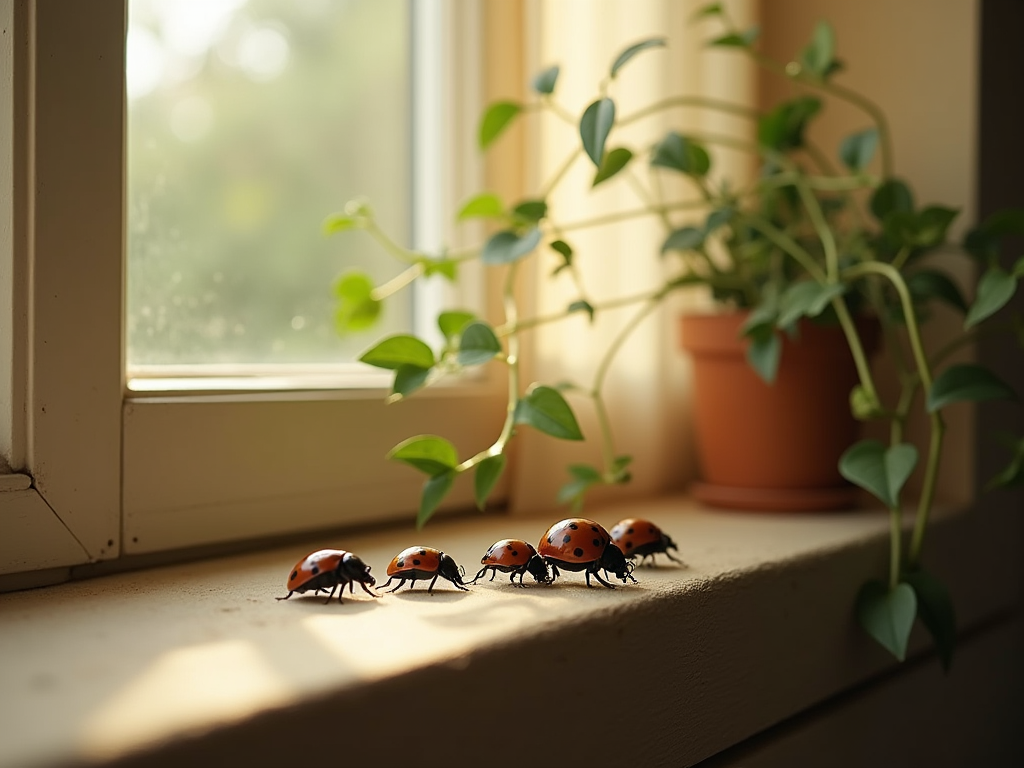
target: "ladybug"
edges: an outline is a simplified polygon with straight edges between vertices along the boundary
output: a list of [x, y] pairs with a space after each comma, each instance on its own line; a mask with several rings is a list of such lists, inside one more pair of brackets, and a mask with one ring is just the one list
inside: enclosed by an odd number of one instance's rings
[[[548, 584], [553, 581], [547, 564], [532, 545], [522, 539], [503, 539], [494, 543], [480, 560], [484, 566], [469, 583], [475, 583], [490, 569], [492, 582], [497, 572], [510, 573], [510, 582], [516, 586], [523, 586], [523, 577], [528, 571], [538, 583]], [[519, 584], [515, 582], [515, 575], [519, 575]]]
[[586, 518], [568, 518], [552, 525], [545, 533], [538, 546], [538, 552], [550, 565], [553, 575], [552, 582], [559, 574], [559, 568], [570, 571], [584, 571], [588, 588], [591, 574], [600, 583], [609, 588], [615, 587], [600, 576], [599, 571], [611, 572], [624, 583], [630, 580], [637, 583], [631, 574], [635, 564], [626, 559], [621, 550], [612, 542], [609, 533], [599, 524]]
[[432, 579], [427, 591], [431, 592], [436, 581], [439, 576], [451, 581], [460, 590], [468, 591], [462, 578], [465, 572], [452, 558], [441, 551], [431, 547], [415, 546], [401, 551], [391, 562], [387, 568], [388, 580], [380, 589], [390, 584], [393, 579], [398, 578], [400, 582], [388, 592], [396, 592], [407, 580], [411, 580], [410, 588], [412, 588], [417, 580]]
[[287, 582], [288, 595], [275, 599], [286, 600], [295, 592], [303, 593], [311, 590], [315, 593], [331, 588], [325, 604], [331, 600], [338, 586], [342, 587], [337, 597], [340, 603], [346, 583], [354, 595], [354, 585], [357, 581], [367, 593], [374, 597], [381, 597], [367, 588], [375, 586], [376, 580], [370, 573], [370, 568], [356, 554], [343, 550], [325, 549], [311, 553], [295, 565], [291, 572]]
[[641, 557], [641, 565], [649, 556], [654, 564], [656, 554], [663, 553], [671, 560], [680, 564], [684, 562], [670, 554], [669, 549], [679, 551], [674, 541], [657, 526], [648, 520], [640, 518], [627, 518], [616, 524], [611, 530], [611, 539], [622, 551], [627, 558]]

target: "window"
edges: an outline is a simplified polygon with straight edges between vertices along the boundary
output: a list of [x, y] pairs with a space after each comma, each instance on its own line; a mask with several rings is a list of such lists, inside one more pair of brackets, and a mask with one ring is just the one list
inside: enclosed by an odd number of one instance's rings
[[[4, 432], [3, 451], [34, 485], [12, 496], [0, 493], [0, 518], [5, 528], [2, 570], [7, 572], [331, 526], [408, 514], [418, 497], [420, 478], [382, 459], [389, 448], [415, 430], [427, 432], [446, 422], [451, 439], [468, 452], [493, 434], [501, 396], [499, 382], [472, 382], [455, 403], [448, 388], [391, 408], [384, 405], [384, 391], [374, 387], [262, 391], [128, 392], [126, 385], [123, 335], [125, 206], [123, 202], [126, 3], [122, 0], [104, 0], [86, 5], [2, 3], [5, 23], [16, 43], [3, 52], [14, 63], [3, 95], [14, 103], [10, 176], [14, 187], [12, 241], [2, 260], [11, 273], [11, 381], [2, 389], [14, 418]], [[435, 10], [434, 66], [449, 96], [474, 99], [480, 88], [478, 15], [474, 2], [425, 3]], [[451, 104], [434, 115], [442, 123], [432, 131], [446, 140], [437, 155], [469, 142], [477, 107]], [[463, 193], [459, 183], [478, 186], [474, 169], [458, 168], [448, 179], [436, 205], [453, 206]], [[471, 487], [457, 489], [452, 504], [471, 503]]]

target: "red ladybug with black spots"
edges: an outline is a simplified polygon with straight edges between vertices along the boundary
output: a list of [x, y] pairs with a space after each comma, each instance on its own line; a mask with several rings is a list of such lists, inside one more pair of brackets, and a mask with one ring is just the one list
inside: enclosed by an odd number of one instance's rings
[[553, 524], [544, 534], [537, 549], [551, 568], [553, 582], [561, 570], [585, 572], [587, 586], [591, 587], [590, 580], [591, 574], [600, 583], [609, 588], [615, 587], [600, 576], [599, 570], [614, 573], [624, 584], [629, 580], [637, 583], [631, 574], [635, 564], [626, 559], [622, 552], [611, 540], [610, 534], [598, 523], [584, 518], [569, 518]]
[[672, 561], [681, 564], [685, 563], [672, 555], [668, 550], [678, 550], [677, 546], [669, 536], [661, 531], [659, 527], [647, 519], [639, 518], [627, 518], [616, 524], [610, 531], [611, 539], [622, 551], [626, 558], [641, 557], [641, 566], [648, 557], [652, 559], [652, 564], [656, 564], [655, 554], [664, 554]]
[[463, 580], [464, 571], [450, 556], [435, 548], [420, 546], [413, 546], [405, 549], [393, 558], [387, 569], [388, 581], [381, 586], [381, 590], [397, 578], [401, 581], [388, 592], [395, 592], [409, 580], [411, 590], [417, 580], [431, 579], [427, 592], [431, 592], [439, 576], [448, 580], [461, 590], [469, 591]]
[[375, 579], [370, 573], [370, 568], [356, 554], [343, 550], [325, 549], [311, 553], [295, 565], [291, 572], [287, 582], [288, 595], [275, 599], [286, 600], [295, 592], [304, 593], [311, 590], [315, 594], [330, 587], [330, 592], [325, 603], [329, 602], [340, 585], [341, 590], [337, 595], [340, 604], [346, 583], [350, 589], [350, 593], [354, 594], [354, 584], [358, 582], [364, 590], [373, 597], [381, 597], [368, 588], [375, 585]]
[[[522, 539], [503, 539], [494, 543], [480, 560], [484, 566], [469, 583], [475, 583], [490, 569], [492, 582], [498, 571], [510, 574], [510, 582], [515, 586], [524, 586], [523, 579], [525, 573], [530, 573], [538, 583], [550, 584], [552, 580], [548, 565], [532, 545]], [[519, 583], [514, 582], [517, 574], [519, 578]]]

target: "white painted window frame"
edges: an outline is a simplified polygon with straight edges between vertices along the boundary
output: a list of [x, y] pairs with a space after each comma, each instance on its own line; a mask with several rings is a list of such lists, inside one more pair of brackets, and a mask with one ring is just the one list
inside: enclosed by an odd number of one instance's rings
[[[425, 432], [442, 433], [466, 454], [484, 447], [500, 428], [504, 387], [494, 374], [434, 389], [400, 404], [384, 406], [384, 390], [374, 388], [211, 394], [127, 392], [124, 371], [124, 75], [125, 1], [0, 0], [0, 20], [9, 33], [0, 54], [15, 108], [0, 130], [0, 150], [10, 162], [0, 173], [15, 193], [0, 211], [0, 277], [11, 277], [0, 293], [0, 351], [14, 363], [0, 382], [0, 447], [16, 472], [0, 478], [0, 574], [67, 566], [117, 557], [410, 516], [418, 502], [422, 476], [383, 458], [387, 450], [406, 437]], [[450, 90], [469, 102], [435, 116], [434, 134], [444, 136], [448, 160], [468, 158], [481, 84], [481, 25], [475, 2], [436, 0], [446, 40], [432, 55]], [[453, 164], [438, 207], [448, 209], [480, 183], [480, 168]], [[469, 506], [473, 489], [460, 481], [446, 507]], [[422, 213], [418, 231], [428, 239], [442, 236], [423, 227], [436, 210]]]

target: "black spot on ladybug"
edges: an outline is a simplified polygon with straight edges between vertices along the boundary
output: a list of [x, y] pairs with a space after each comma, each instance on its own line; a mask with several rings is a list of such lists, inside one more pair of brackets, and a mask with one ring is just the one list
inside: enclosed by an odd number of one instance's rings
[[571, 540], [571, 535], [567, 534], [563, 537], [563, 543], [569, 543]]
[[296, 570], [297, 571], [293, 571], [290, 577], [292, 580], [296, 579], [298, 575], [298, 571]]
[[598, 527], [596, 526], [591, 526], [592, 531], [596, 533], [599, 531]]
[[548, 536], [547, 539], [547, 541], [549, 544], [553, 543], [553, 538], [552, 536]]
[[425, 550], [420, 550], [419, 554], [422, 556], [425, 556], [426, 553]]
[[507, 544], [505, 548], [511, 550], [512, 549], [512, 545], [511, 544]]
[[399, 560], [396, 565], [397, 565], [398, 568], [404, 568], [404, 560]]
[[595, 538], [593, 541], [593, 545], [596, 547], [600, 547], [602, 543], [600, 539]]
[[633, 543], [631, 541], [627, 541], [625, 544], [626, 549], [630, 549], [633, 547]]
[[512, 553], [513, 557], [518, 556], [518, 552], [517, 550], [513, 550]]
[[311, 573], [316, 576], [319, 572], [319, 568], [316, 564], [311, 567]]
[[413, 562], [414, 565], [420, 565], [421, 563], [422, 562], [418, 559], [414, 559]]
[[577, 557], [582, 557], [584, 553], [583, 549], [578, 547], [574, 549], [573, 554]]
[[653, 533], [652, 534], [656, 531], [655, 530], [653, 526], [649, 526], [649, 533]]
[[579, 529], [578, 528], [578, 525], [575, 523], [570, 523], [569, 525], [570, 529], [575, 530]]
[[627, 533], [631, 535], [634, 533], [634, 530], [631, 526], [627, 531]]

